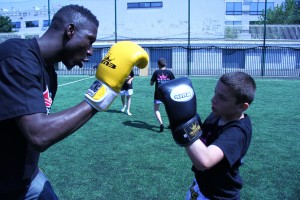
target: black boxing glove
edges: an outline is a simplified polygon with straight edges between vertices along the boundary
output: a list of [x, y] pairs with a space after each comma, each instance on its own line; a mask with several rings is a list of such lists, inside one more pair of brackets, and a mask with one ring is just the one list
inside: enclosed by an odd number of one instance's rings
[[197, 107], [196, 102], [196, 96], [192, 84], [191, 80], [185, 77], [181, 77], [164, 83], [160, 85], [157, 89], [160, 100], [164, 103], [166, 112], [168, 117], [173, 137], [176, 143], [180, 146], [187, 146], [191, 144], [195, 141], [200, 137], [202, 133], [201, 128], [202, 123], [200, 118], [196, 110]]

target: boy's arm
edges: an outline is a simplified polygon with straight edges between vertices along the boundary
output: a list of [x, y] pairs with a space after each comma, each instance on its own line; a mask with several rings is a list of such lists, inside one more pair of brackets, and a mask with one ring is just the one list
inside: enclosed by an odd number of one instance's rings
[[185, 149], [193, 164], [198, 170], [204, 170], [209, 169], [214, 166], [218, 163], [224, 158], [224, 154], [223, 152], [218, 146], [214, 145], [210, 145], [206, 148], [205, 144], [199, 139], [195, 141], [195, 142], [188, 146], [185, 146]]
[[150, 80], [150, 86], [151, 86], [155, 83], [156, 77], [156, 70], [152, 75], [151, 79]]
[[134, 78], [135, 77], [130, 77], [132, 78], [128, 79], [127, 84], [131, 84]]
[[126, 82], [129, 84], [131, 84], [134, 79], [134, 73], [135, 72], [131, 71], [129, 80]]
[[164, 103], [166, 112], [169, 120], [173, 138], [178, 145], [185, 148], [191, 160], [195, 166], [199, 170], [205, 170], [211, 168], [219, 162], [224, 158], [224, 154], [220, 148], [215, 145], [211, 145], [207, 147], [199, 138], [203, 134], [201, 129], [202, 123], [200, 118], [196, 111], [196, 97], [195, 93], [193, 89], [191, 80], [185, 77], [181, 77], [164, 83], [159, 86], [157, 90], [161, 100]]

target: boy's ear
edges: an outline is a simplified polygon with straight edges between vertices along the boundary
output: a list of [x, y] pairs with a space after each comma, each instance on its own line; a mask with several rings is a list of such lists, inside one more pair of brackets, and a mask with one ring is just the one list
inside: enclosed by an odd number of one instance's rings
[[249, 103], [241, 103], [241, 109], [244, 111], [248, 109], [249, 107]]

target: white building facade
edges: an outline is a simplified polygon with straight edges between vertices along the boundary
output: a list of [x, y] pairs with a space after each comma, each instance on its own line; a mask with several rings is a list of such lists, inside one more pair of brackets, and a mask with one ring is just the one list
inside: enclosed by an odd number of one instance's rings
[[[43, 5], [47, 2], [35, 1], [41, 5], [29, 9], [25, 8], [19, 8], [17, 3], [13, 5], [11, 10], [2, 8], [0, 12], [1, 15], [10, 17], [14, 25], [13, 37], [27, 38], [40, 36], [47, 30], [49, 21], [60, 7], [69, 4], [78, 4], [90, 9], [97, 17], [100, 23], [97, 40], [94, 45], [95, 50], [90, 62], [86, 64], [86, 68], [77, 70], [91, 70], [87, 72], [80, 71], [79, 73], [94, 73], [91, 69], [100, 61], [107, 52], [108, 48], [116, 41], [123, 40], [134, 40], [145, 48], [150, 57], [149, 66], [141, 72], [136, 70], [136, 74], [150, 75], [157, 67], [156, 61], [160, 57], [165, 57], [168, 61], [168, 65], [176, 75], [219, 75], [228, 71], [242, 70], [256, 76], [287, 76], [300, 77], [300, 25], [286, 27], [285, 31], [277, 32], [282, 26], [271, 27], [269, 37], [272, 37], [263, 42], [263, 25], [250, 25], [254, 22], [258, 21], [265, 7], [264, 1], [258, 0], [213, 0], [209, 1], [193, 0], [186, 1], [174, 0], [167, 0], [148, 2], [132, 0], [87, 0], [83, 1], [75, 0], [52, 0], [51, 6]], [[285, 0], [274, 0], [267, 3], [267, 7], [272, 9]], [[60, 62], [59, 69], [64, 71], [64, 67]], [[0, 34], [0, 39], [5, 38], [5, 34]]]
[[[214, 0], [208, 1], [191, 0], [187, 1], [173, 0], [151, 1], [119, 0], [112, 1], [106, 0], [87, 0], [83, 1], [75, 0], [63, 0], [33, 1], [30, 6], [23, 6], [19, 2], [2, 3], [3, 8], [0, 11], [0, 15], [10, 17], [13, 23], [15, 34], [25, 37], [29, 35], [42, 35], [47, 28], [49, 21], [60, 7], [69, 4], [76, 4], [85, 6], [89, 9], [96, 15], [100, 22], [98, 40], [114, 40], [116, 37], [121, 40], [124, 39], [187, 39], [188, 35], [193, 39], [257, 39], [256, 36], [251, 35], [250, 24], [259, 20], [262, 13], [265, 8], [265, 1], [257, 0]], [[275, 0], [271, 1], [267, 1], [267, 8], [273, 9], [285, 1], [283, 0]], [[232, 37], [232, 27], [236, 28], [234, 34], [239, 36]], [[300, 5], [300, 0], [296, 0], [296, 4]], [[40, 6], [33, 6], [36, 4]]]

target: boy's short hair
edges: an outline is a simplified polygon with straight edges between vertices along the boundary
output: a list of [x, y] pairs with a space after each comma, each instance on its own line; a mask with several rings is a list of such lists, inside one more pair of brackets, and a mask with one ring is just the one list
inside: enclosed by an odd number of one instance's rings
[[163, 67], [167, 66], [166, 59], [164, 58], [160, 58], [158, 61], [159, 68], [163, 68]]
[[235, 96], [236, 100], [236, 104], [242, 103], [246, 103], [250, 104], [253, 102], [255, 94], [256, 88], [256, 84], [254, 80], [251, 76], [246, 73], [242, 72], [231, 72], [225, 74], [221, 76], [220, 81], [227, 86], [231, 88]]

